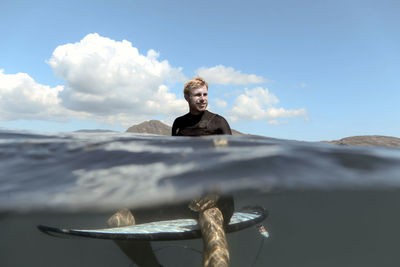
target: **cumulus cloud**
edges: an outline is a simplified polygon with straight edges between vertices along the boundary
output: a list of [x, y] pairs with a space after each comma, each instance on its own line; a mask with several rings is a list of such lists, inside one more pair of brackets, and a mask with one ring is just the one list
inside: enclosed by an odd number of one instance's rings
[[[184, 99], [180, 99], [168, 89], [178, 82], [182, 82], [187, 79], [182, 73], [182, 69], [173, 67], [165, 60], [159, 60], [159, 55], [155, 50], [150, 50], [145, 54], [141, 54], [128, 40], [117, 41], [94, 34], [88, 34], [79, 42], [62, 45], [56, 48], [48, 62], [53, 69], [56, 75], [65, 80], [65, 85], [52, 87], [38, 83], [26, 73], [6, 74], [0, 69], [0, 120], [32, 119], [65, 121], [72, 118], [85, 119], [89, 118], [112, 124], [120, 124], [126, 127], [136, 123], [162, 116], [164, 121], [170, 122], [177, 116], [187, 112], [187, 104]], [[246, 120], [266, 120], [273, 124], [283, 124], [282, 118], [301, 117], [307, 118], [307, 113], [305, 109], [290, 109], [278, 108], [279, 99], [267, 89], [257, 87], [251, 90], [246, 89], [237, 96], [232, 107], [228, 111], [231, 121]], [[244, 74], [230, 67], [219, 65], [212, 68], [199, 68], [197, 73], [211, 83], [237, 85], [260, 83], [267, 82], [265, 78], [251, 74]], [[216, 107], [225, 109], [228, 105], [226, 101], [216, 98], [212, 100]]]
[[281, 124], [278, 119], [285, 118], [300, 117], [307, 118], [307, 112], [304, 108], [287, 110], [282, 107], [278, 108], [274, 106], [279, 103], [279, 99], [266, 88], [264, 89], [261, 87], [257, 87], [251, 90], [245, 89], [244, 94], [239, 95], [235, 100], [232, 108], [228, 112], [232, 121], [247, 120], [267, 120], [269, 123], [274, 125]]
[[174, 68], [165, 60], [159, 60], [159, 54], [153, 50], [149, 50], [146, 55], [141, 54], [129, 41], [117, 41], [94, 34], [88, 34], [79, 42], [62, 45], [56, 48], [47, 63], [53, 68], [56, 75], [64, 79], [66, 84], [52, 88], [38, 83], [26, 73], [6, 74], [0, 69], [0, 120], [30, 119], [53, 120], [61, 121], [73, 118], [85, 119], [89, 117], [99, 121], [126, 126], [130, 126], [134, 123], [164, 115], [164, 119], [168, 120], [187, 111], [187, 104], [185, 100], [179, 98], [169, 90], [169, 86], [186, 80], [180, 68]]
[[186, 79], [179, 68], [174, 68], [165, 60], [158, 60], [159, 54], [153, 50], [149, 50], [146, 55], [141, 54], [129, 41], [117, 41], [94, 34], [88, 34], [80, 42], [61, 45], [55, 49], [52, 56], [48, 62], [57, 76], [65, 79], [66, 83], [64, 90], [59, 95], [62, 105], [66, 108], [76, 111], [87, 112], [100, 119], [112, 121], [114, 119], [126, 125], [157, 115], [173, 116], [187, 111], [187, 105], [183, 99], [177, 99], [176, 95], [170, 92], [167, 86]]
[[57, 86], [53, 88], [35, 82], [34, 79], [25, 73], [9, 74], [5, 74], [4, 70], [0, 70], [0, 119], [5, 121], [21, 119], [31, 119], [54, 120], [61, 121], [72, 115], [78, 115], [78, 113], [71, 112], [61, 107], [59, 95], [63, 91], [63, 86]]
[[264, 83], [268, 81], [268, 80], [260, 76], [252, 74], [245, 74], [240, 71], [238, 71], [231, 67], [226, 67], [222, 65], [218, 65], [210, 68], [200, 67], [196, 72], [197, 75], [202, 77], [210, 83], [228, 85], [244, 85], [258, 83]]
[[226, 108], [228, 104], [227, 103], [226, 101], [216, 98], [214, 99], [213, 100], [213, 101], [218, 108]]

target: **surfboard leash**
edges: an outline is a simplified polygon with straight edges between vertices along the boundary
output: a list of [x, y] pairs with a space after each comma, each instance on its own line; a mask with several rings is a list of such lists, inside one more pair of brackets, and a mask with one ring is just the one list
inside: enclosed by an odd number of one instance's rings
[[187, 245], [171, 244], [170, 245], [166, 245], [162, 247], [154, 249], [152, 250], [155, 252], [156, 252], [169, 248], [180, 248], [190, 250], [199, 254], [202, 255], [202, 251], [199, 250]]
[[256, 227], [260, 235], [262, 235], [263, 238], [261, 240], [258, 251], [257, 252], [256, 256], [251, 266], [252, 267], [254, 267], [256, 263], [257, 262], [262, 250], [264, 244], [265, 238], [266, 240], [269, 236], [269, 232], [266, 229], [263, 224], [260, 224], [256, 226]]

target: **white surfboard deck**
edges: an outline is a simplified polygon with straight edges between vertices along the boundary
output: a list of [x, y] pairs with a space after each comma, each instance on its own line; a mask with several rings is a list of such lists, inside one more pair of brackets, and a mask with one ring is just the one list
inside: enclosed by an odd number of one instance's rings
[[[159, 221], [122, 227], [97, 229], [66, 229], [41, 225], [38, 226], [39, 230], [47, 234], [56, 236], [67, 235], [102, 239], [123, 240], [147, 240], [154, 241], [191, 239], [201, 237], [200, 227], [197, 220], [193, 219], [175, 219], [173, 220]], [[252, 208], [247, 208], [241, 211], [235, 212], [231, 218], [229, 225], [226, 226], [225, 231], [228, 233], [238, 231], [261, 222], [267, 217], [267, 212], [263, 209], [259, 207], [254, 207]]]

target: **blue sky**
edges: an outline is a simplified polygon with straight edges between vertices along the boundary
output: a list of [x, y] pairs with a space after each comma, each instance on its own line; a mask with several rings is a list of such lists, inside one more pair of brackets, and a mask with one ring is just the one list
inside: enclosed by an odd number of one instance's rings
[[209, 109], [226, 117], [233, 128], [243, 132], [279, 138], [314, 141], [338, 139], [349, 136], [378, 134], [400, 137], [399, 101], [400, 97], [400, 2], [393, 0], [279, 1], [82, 1], [34, 1], [0, 0], [0, 127], [54, 132], [84, 129], [108, 129], [123, 131], [131, 125], [150, 119], [159, 119], [171, 125], [174, 118], [187, 112], [181, 88], [187, 79], [200, 74], [209, 81]]

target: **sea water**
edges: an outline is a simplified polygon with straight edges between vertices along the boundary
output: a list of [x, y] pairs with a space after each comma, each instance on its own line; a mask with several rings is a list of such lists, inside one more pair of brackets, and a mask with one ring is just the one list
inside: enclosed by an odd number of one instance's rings
[[[58, 238], [46, 235], [36, 229], [39, 224], [68, 228], [105, 228], [107, 219], [120, 208], [130, 208], [134, 214], [144, 214], [145, 220], [156, 220], [160, 214], [168, 218], [168, 212], [162, 212], [165, 206], [186, 202], [210, 192], [234, 196], [236, 209], [246, 206], [261, 206], [268, 210], [269, 216], [263, 223], [269, 234], [269, 239], [263, 236], [253, 227], [227, 235], [232, 266], [400, 266], [400, 257], [397, 246], [400, 235], [400, 150], [374, 147], [352, 147], [249, 136], [174, 137], [104, 132], [54, 133], [48, 134], [20, 131], [0, 130], [0, 266], [136, 266], [119, 249], [113, 241], [79, 238]], [[165, 266], [202, 266], [202, 240], [152, 242], [152, 246], [161, 264]]]

